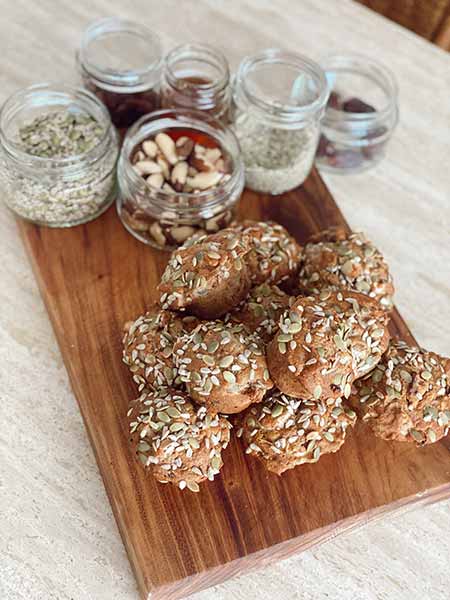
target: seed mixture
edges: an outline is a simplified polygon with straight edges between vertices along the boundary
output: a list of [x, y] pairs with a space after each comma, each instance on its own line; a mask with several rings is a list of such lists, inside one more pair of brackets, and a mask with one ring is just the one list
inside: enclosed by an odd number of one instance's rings
[[91, 116], [62, 109], [36, 117], [32, 122], [25, 125], [18, 131], [18, 145], [31, 156], [55, 160], [66, 159], [67, 163], [64, 167], [38, 167], [25, 169], [15, 161], [8, 159], [1, 171], [2, 182], [6, 189], [6, 199], [10, 208], [20, 216], [36, 223], [59, 227], [74, 225], [94, 218], [109, 206], [115, 182], [115, 166], [118, 150], [115, 134], [111, 133], [111, 138], [107, 148], [94, 160], [88, 163], [82, 156], [97, 147], [105, 136], [105, 129]]
[[234, 125], [236, 134], [240, 142], [246, 173], [246, 186], [256, 191], [273, 194], [279, 194], [294, 188], [303, 183], [310, 171], [313, 163], [319, 135], [319, 126], [312, 121], [300, 129], [284, 129], [263, 124], [260, 119], [248, 113], [241, 113], [237, 118]]
[[302, 265], [299, 273], [298, 282], [300, 292], [317, 294], [324, 290], [330, 290], [335, 291], [341, 289], [355, 290], [378, 300], [381, 306], [388, 311], [392, 309], [394, 288], [388, 267], [382, 255], [372, 243], [361, 233], [348, 234], [343, 229], [335, 228], [323, 232], [304, 246]]
[[264, 463], [268, 470], [280, 475], [285, 471], [301, 464], [317, 462], [322, 455], [338, 451], [345, 440], [347, 428], [354, 425], [356, 421], [356, 413], [344, 405], [341, 398], [332, 398], [320, 400], [305, 400], [288, 396], [275, 389], [266, 396], [262, 403], [252, 406], [239, 416], [237, 436], [242, 437], [247, 453], [255, 456]]
[[128, 412], [132, 442], [139, 459], [144, 466], [152, 471], [153, 476], [161, 483], [174, 483], [182, 490], [186, 488], [193, 492], [199, 492], [199, 483], [207, 479], [212, 481], [223, 465], [221, 453], [228, 446], [231, 425], [225, 417], [209, 413], [206, 407], [195, 407], [185, 393], [161, 387], [158, 391], [145, 392], [133, 403]]
[[256, 333], [251, 333], [241, 324], [224, 323], [220, 321], [203, 322], [189, 334], [180, 338], [176, 343], [173, 350], [175, 363], [181, 382], [185, 383], [188, 391], [193, 400], [217, 412], [228, 414], [240, 412], [252, 403], [261, 401], [266, 391], [273, 386], [265, 358], [265, 352], [263, 342]]
[[[202, 193], [202, 202], [206, 202], [205, 193], [209, 191], [209, 201], [231, 177], [232, 163], [227, 153], [215, 143], [211, 137], [189, 130], [182, 130], [186, 135], [177, 136], [174, 129], [174, 137], [164, 131], [142, 141], [134, 150], [130, 158], [133, 170], [147, 183], [135, 197], [127, 198], [120, 214], [129, 227], [158, 247], [169, 248], [179, 245], [195, 233], [215, 232], [229, 225], [233, 217], [232, 211], [222, 205], [216, 207], [206, 215], [202, 216], [201, 205], [197, 206], [197, 216], [193, 217], [192, 212], [183, 216], [181, 209], [186, 208], [190, 205], [195, 206], [195, 195]], [[155, 209], [152, 205], [155, 194], [160, 191], [167, 193], [168, 208], [161, 213], [159, 206]], [[194, 195], [192, 200], [179, 197], [180, 193]]]
[[354, 382], [354, 399], [365, 420], [378, 437], [388, 440], [407, 441], [422, 445], [436, 442], [448, 433], [450, 426], [450, 360], [420, 348], [407, 346], [404, 342], [391, 342], [390, 346], [374, 370], [366, 376]]

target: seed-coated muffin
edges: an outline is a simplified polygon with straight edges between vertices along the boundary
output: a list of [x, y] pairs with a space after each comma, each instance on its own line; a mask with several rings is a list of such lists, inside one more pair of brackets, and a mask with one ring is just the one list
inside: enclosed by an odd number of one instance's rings
[[172, 356], [173, 344], [179, 336], [189, 332], [199, 323], [195, 317], [181, 315], [171, 312], [162, 310], [155, 306], [133, 322], [125, 323], [123, 342], [123, 361], [129, 368], [140, 393], [145, 387], [151, 389], [163, 386], [174, 386], [178, 384], [177, 373]]
[[241, 324], [225, 323], [221, 321], [209, 321], [198, 325], [191, 333], [180, 338], [174, 346], [174, 359], [181, 381], [185, 384], [190, 395], [195, 402], [205, 405], [212, 411], [230, 414], [240, 412], [253, 403], [261, 401], [265, 392], [273, 386], [267, 367], [263, 343], [257, 334], [251, 333]]
[[379, 361], [389, 342], [388, 323], [388, 315], [375, 300], [356, 292], [336, 292], [324, 291], [319, 296], [299, 297], [281, 319], [279, 330], [267, 347], [267, 361], [270, 374], [275, 384], [283, 393], [302, 399], [316, 399], [343, 396], [347, 399], [351, 392], [351, 385], [353, 381], [370, 371]]
[[324, 290], [336, 291], [346, 289], [357, 291], [376, 299], [385, 310], [391, 310], [393, 306], [393, 299], [394, 287], [388, 266], [382, 255], [372, 243], [361, 233], [347, 234], [343, 229], [331, 228], [312, 238], [303, 249], [303, 257], [298, 279], [298, 292], [317, 294]]
[[187, 488], [195, 493], [199, 491], [199, 483], [207, 479], [212, 481], [223, 465], [221, 453], [228, 446], [231, 425], [226, 417], [210, 414], [205, 406], [196, 407], [187, 394], [168, 388], [160, 388], [159, 390], [143, 393], [131, 406], [128, 412], [131, 440], [140, 461], [160, 483], [173, 483], [181, 489]]
[[242, 436], [246, 449], [246, 453], [253, 455], [263, 462], [267, 469], [279, 475], [285, 471], [301, 464], [317, 462], [322, 455], [338, 451], [344, 442], [348, 427], [355, 424], [356, 415], [353, 410], [343, 405], [341, 398], [330, 398], [326, 400], [304, 400], [287, 396], [274, 387], [261, 404], [251, 406], [238, 418], [237, 435]]
[[243, 323], [249, 331], [256, 332], [266, 344], [270, 341], [278, 328], [278, 323], [280, 318], [286, 309], [294, 302], [296, 298], [287, 294], [275, 285], [262, 284], [251, 289], [249, 296], [234, 310], [227, 317], [230, 321]]
[[354, 383], [352, 401], [356, 400], [359, 406], [357, 409], [376, 435], [386, 440], [413, 442], [420, 446], [436, 442], [448, 433], [450, 425], [450, 359], [417, 347], [409, 347], [404, 342], [390, 342], [389, 348], [373, 371]]
[[185, 311], [205, 319], [218, 318], [233, 308], [245, 298], [251, 286], [249, 271], [244, 259], [250, 249], [248, 238], [237, 230], [229, 228], [211, 235], [195, 236], [172, 253], [158, 288], [160, 295], [159, 302], [163, 309]]
[[286, 280], [299, 269], [302, 250], [296, 241], [283, 226], [273, 222], [257, 222], [249, 220], [245, 220], [234, 225], [240, 232], [249, 237], [252, 249], [246, 258], [249, 268], [253, 285], [264, 283], [271, 284], [276, 284]]

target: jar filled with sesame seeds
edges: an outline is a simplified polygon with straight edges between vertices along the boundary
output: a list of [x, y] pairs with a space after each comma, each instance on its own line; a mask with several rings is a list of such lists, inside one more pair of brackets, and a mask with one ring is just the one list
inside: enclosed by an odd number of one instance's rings
[[107, 111], [100, 101], [88, 91], [65, 85], [39, 84], [17, 92], [5, 102], [0, 112], [0, 181], [4, 190], [4, 202], [18, 216], [36, 224], [54, 227], [69, 227], [92, 220], [105, 211], [112, 202], [115, 190], [115, 169], [118, 152], [118, 138]]

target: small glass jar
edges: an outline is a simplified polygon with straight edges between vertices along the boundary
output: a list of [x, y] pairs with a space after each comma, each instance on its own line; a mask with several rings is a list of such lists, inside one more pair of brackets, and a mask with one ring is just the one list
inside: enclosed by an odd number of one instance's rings
[[311, 170], [319, 136], [320, 122], [328, 96], [328, 90], [325, 75], [321, 67], [305, 57], [275, 49], [269, 49], [241, 61], [234, 83], [234, 128], [241, 146], [245, 168], [246, 186], [256, 191], [271, 194], [279, 194], [301, 185]]
[[323, 64], [331, 92], [322, 125], [322, 131], [316, 157], [316, 165], [322, 169], [335, 173], [353, 173], [362, 171], [373, 166], [381, 160], [385, 154], [387, 144], [398, 122], [397, 86], [394, 78], [390, 71], [375, 61], [365, 57], [356, 55], [334, 56], [324, 60]]
[[83, 35], [80, 48], [77, 54], [77, 61], [83, 83], [88, 89], [98, 96], [107, 107], [114, 125], [120, 129], [126, 129], [142, 116], [160, 108], [159, 87], [162, 59], [162, 50], [159, 38], [156, 34], [143, 25], [119, 18], [106, 18], [94, 22], [87, 28]]
[[[213, 233], [229, 225], [233, 219], [236, 206], [244, 187], [244, 170], [240, 155], [239, 143], [231, 130], [220, 124], [217, 120], [205, 117], [197, 112], [181, 109], [162, 110], [143, 117], [129, 130], [124, 140], [118, 164], [119, 195], [117, 199], [117, 211], [126, 229], [139, 240], [159, 249], [171, 250], [195, 233]], [[229, 165], [229, 174], [218, 186], [196, 192], [177, 192], [173, 189], [158, 189], [149, 184], [134, 168], [132, 158], [143, 142], [154, 138], [161, 132], [176, 140], [189, 138], [205, 147], [219, 148]]]
[[[45, 83], [32, 86], [13, 94], [4, 104], [0, 112], [0, 179], [5, 190], [4, 198], [8, 207], [17, 215], [36, 224], [54, 227], [68, 227], [90, 221], [105, 211], [112, 202], [115, 190], [115, 169], [118, 153], [117, 133], [103, 104], [88, 91], [63, 84], [49, 84]], [[72, 154], [70, 146], [73, 142], [77, 152]], [[43, 134], [43, 122], [46, 128]]]
[[228, 122], [231, 96], [229, 67], [225, 56], [215, 48], [204, 44], [186, 44], [175, 48], [165, 57], [161, 80], [161, 105], [166, 108], [183, 108], [197, 110], [216, 118], [225, 124]]

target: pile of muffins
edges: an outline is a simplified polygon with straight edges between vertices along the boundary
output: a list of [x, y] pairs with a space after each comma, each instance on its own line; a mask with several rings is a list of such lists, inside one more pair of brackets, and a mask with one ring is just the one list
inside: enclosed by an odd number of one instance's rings
[[358, 416], [365, 420], [377, 436], [388, 440], [409, 441], [421, 445], [433, 443], [448, 433], [450, 422], [450, 359], [390, 339], [388, 327], [394, 289], [388, 267], [380, 252], [360, 233], [350, 234], [340, 229], [331, 229], [312, 237], [302, 249], [283, 227], [275, 223], [244, 221], [212, 235], [195, 235], [172, 253], [158, 288], [159, 302], [144, 315], [125, 325], [123, 358], [138, 388], [139, 397], [131, 403], [128, 414], [132, 446], [140, 461], [160, 483], [170, 483], [197, 492], [202, 481], [215, 479], [223, 464], [223, 453], [229, 442], [232, 428], [241, 439], [246, 453], [261, 461], [272, 472], [279, 474], [300, 464], [317, 462], [323, 454], [338, 451]]

